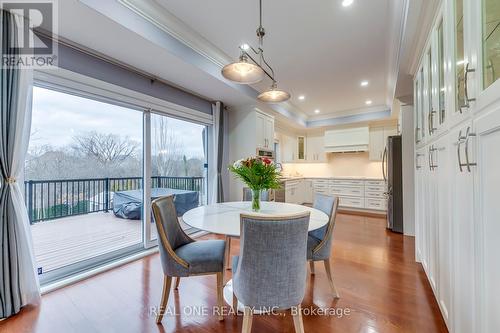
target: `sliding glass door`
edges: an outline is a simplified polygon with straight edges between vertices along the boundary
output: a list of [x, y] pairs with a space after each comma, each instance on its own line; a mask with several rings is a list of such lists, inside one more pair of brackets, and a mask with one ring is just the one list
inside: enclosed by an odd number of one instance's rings
[[180, 119], [166, 114], [153, 112], [147, 107], [142, 108], [119, 102], [115, 99], [42, 82], [33, 89], [32, 133], [25, 168], [25, 199], [31, 224], [36, 262], [41, 283], [48, 283], [157, 245], [156, 229], [149, 208], [152, 200], [164, 195], [175, 195], [175, 203], [180, 221], [187, 233], [195, 232], [182, 222], [181, 215], [190, 209], [207, 203], [208, 127], [202, 124]]
[[142, 111], [40, 87], [33, 87], [33, 108], [32, 131], [25, 169], [25, 198], [31, 224], [36, 261], [41, 281], [49, 281], [93, 265], [141, 248], [143, 241], [141, 216], [143, 183], [142, 139], [143, 135]]
[[[207, 203], [207, 160], [206, 155], [207, 131], [206, 126], [156, 113], [151, 113], [151, 119], [151, 195], [153, 199], [161, 196], [170, 195], [176, 195], [175, 205], [179, 218], [188, 210]], [[188, 233], [196, 231], [181, 222], [183, 227]], [[151, 239], [157, 239], [156, 228], [152, 227]]]

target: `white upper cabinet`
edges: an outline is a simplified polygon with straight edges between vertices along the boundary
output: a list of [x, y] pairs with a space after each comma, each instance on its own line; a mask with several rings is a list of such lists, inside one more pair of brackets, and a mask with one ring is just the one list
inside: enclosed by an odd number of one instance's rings
[[326, 162], [326, 154], [324, 150], [324, 135], [308, 135], [306, 139], [306, 156], [307, 162], [317, 163], [321, 163]]
[[284, 163], [290, 163], [295, 162], [296, 158], [296, 152], [295, 154], [296, 144], [296, 138], [288, 135], [283, 134], [282, 137], [280, 144], [281, 146], [281, 162]]
[[296, 142], [297, 144], [296, 151], [297, 161], [305, 161], [306, 159], [306, 136], [297, 136]]
[[378, 127], [370, 127], [369, 144], [369, 159], [372, 161], [381, 161], [383, 157], [384, 152], [387, 142], [387, 137], [397, 135], [397, 126], [387, 126], [383, 127], [382, 126]]
[[256, 114], [256, 136], [257, 144], [258, 148], [269, 149], [271, 150], [274, 149], [274, 118], [262, 113], [258, 112]]

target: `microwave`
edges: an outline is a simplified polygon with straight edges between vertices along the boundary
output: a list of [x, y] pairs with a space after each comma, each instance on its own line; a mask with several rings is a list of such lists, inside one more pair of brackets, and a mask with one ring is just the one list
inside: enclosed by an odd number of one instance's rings
[[263, 157], [274, 160], [275, 159], [275, 155], [274, 151], [265, 149], [257, 149], [256, 151], [256, 155], [259, 157]]

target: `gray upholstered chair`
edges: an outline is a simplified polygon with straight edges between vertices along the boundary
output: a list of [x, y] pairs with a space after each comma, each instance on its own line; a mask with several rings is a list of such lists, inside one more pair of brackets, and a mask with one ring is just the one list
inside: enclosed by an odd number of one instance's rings
[[[218, 305], [222, 310], [223, 302], [223, 278], [224, 264], [225, 244], [225, 240], [215, 240], [195, 241], [188, 236], [182, 229], [179, 223], [174, 203], [173, 195], [155, 199], [152, 203], [153, 214], [158, 233], [160, 255], [162, 267], [164, 275], [164, 281], [161, 302], [157, 315], [156, 322], [161, 323], [167, 304], [171, 286], [172, 278], [176, 277], [175, 289], [177, 290], [181, 277], [186, 277], [196, 275], [201, 275], [216, 274], [217, 278], [217, 293]], [[219, 321], [224, 318], [219, 314]]]
[[284, 309], [297, 308], [298, 311], [292, 311], [296, 332], [304, 332], [300, 308], [305, 292], [307, 272], [306, 263], [307, 234], [310, 216], [309, 212], [296, 215], [266, 217], [262, 216], [242, 215], [240, 223], [241, 232], [240, 255], [233, 257], [233, 306], [236, 312], [238, 300], [244, 305], [244, 315], [242, 332], [251, 332], [253, 309]]
[[331, 270], [331, 265], [330, 260], [334, 226], [339, 199], [336, 197], [319, 194], [315, 194], [313, 207], [326, 213], [329, 217], [329, 223], [322, 228], [309, 232], [307, 246], [307, 260], [309, 261], [311, 273], [314, 275], [314, 261], [323, 261], [329, 282], [334, 298], [339, 298], [340, 296], [335, 286]]

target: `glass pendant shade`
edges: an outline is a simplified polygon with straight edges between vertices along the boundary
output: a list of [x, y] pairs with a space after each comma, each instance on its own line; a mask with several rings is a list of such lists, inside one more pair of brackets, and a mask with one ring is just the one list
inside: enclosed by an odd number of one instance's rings
[[224, 66], [221, 72], [223, 76], [227, 79], [236, 83], [243, 84], [251, 84], [256, 83], [262, 81], [265, 75], [264, 71], [258, 66], [254, 64], [248, 62], [245, 58], [241, 57], [238, 62], [235, 62]]
[[257, 98], [261, 101], [268, 103], [278, 103], [283, 102], [289, 99], [290, 99], [291, 95], [288, 92], [278, 89], [275, 85], [268, 90], [260, 94]]

